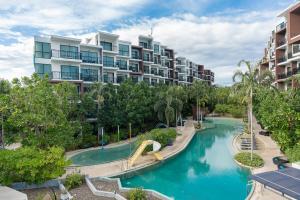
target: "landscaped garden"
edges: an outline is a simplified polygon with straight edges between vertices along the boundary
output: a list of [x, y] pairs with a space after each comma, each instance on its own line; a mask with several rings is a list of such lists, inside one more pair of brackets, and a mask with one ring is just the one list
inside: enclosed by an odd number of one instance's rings
[[[47, 78], [42, 79], [35, 74], [30, 78], [15, 79], [11, 82], [0, 80], [0, 104], [1, 124], [3, 132], [2, 142], [6, 145], [14, 143], [21, 143], [21, 148], [14, 150], [0, 150], [0, 184], [9, 185], [15, 182], [40, 183], [62, 176], [65, 172], [65, 167], [72, 163], [65, 158], [65, 151], [105, 145], [137, 136], [136, 147], [144, 140], [156, 140], [164, 147], [173, 143], [177, 133], [173, 127], [181, 124], [182, 120], [188, 116], [192, 116], [199, 122], [194, 125], [201, 127], [202, 116], [196, 114], [197, 110], [205, 114], [212, 113], [227, 116], [242, 118], [247, 118], [252, 110], [261, 125], [272, 133], [271, 137], [280, 145], [282, 151], [289, 157], [290, 161], [300, 161], [300, 90], [296, 88], [288, 91], [280, 91], [271, 87], [272, 77], [260, 74], [254, 69], [249, 68], [249, 73], [238, 72], [235, 76], [242, 79], [231, 87], [221, 87], [209, 86], [204, 82], [194, 82], [191, 86], [163, 85], [150, 86], [144, 82], [136, 84], [128, 80], [120, 85], [94, 83], [84, 93], [79, 95], [77, 87], [73, 84], [65, 82], [55, 84], [51, 84]], [[262, 166], [263, 162], [254, 154], [249, 158], [249, 154], [238, 154], [235, 158], [240, 163], [255, 167]], [[162, 129], [155, 128], [160, 122], [171, 128]], [[104, 130], [103, 136], [100, 130]]]

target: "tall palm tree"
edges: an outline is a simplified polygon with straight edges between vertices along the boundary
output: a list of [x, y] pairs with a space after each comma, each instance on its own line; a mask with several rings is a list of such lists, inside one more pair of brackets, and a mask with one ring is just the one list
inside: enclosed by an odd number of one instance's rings
[[183, 107], [184, 101], [185, 103], [187, 99], [187, 95], [182, 86], [178, 86], [176, 85], [169, 88], [168, 91], [173, 97], [173, 101], [172, 103], [175, 109], [175, 117], [176, 125], [177, 127], [177, 122], [180, 117], [181, 119], [181, 114]]
[[200, 117], [202, 122], [202, 120], [201, 107], [205, 106], [208, 100], [208, 85], [206, 82], [200, 81], [196, 81], [194, 82], [193, 83], [190, 92], [190, 98], [195, 99], [196, 101], [196, 112], [197, 114], [196, 117], [199, 124]]
[[158, 94], [158, 99], [154, 105], [154, 109], [156, 113], [157, 112], [159, 120], [164, 121], [164, 119], [165, 119], [168, 126], [169, 126], [171, 121], [173, 121], [175, 112], [173, 107], [172, 106], [173, 100], [174, 100], [172, 95], [171, 95], [170, 91], [163, 91]]
[[98, 82], [97, 82], [93, 84], [91, 90], [91, 94], [95, 100], [95, 101], [97, 105], [97, 132], [98, 130], [97, 139], [97, 143], [99, 142], [100, 128], [100, 122], [99, 115], [100, 111], [105, 99], [104, 98], [104, 85], [102, 83]]
[[273, 80], [273, 76], [271, 72], [267, 70], [262, 73], [260, 73], [259, 74], [258, 65], [253, 65], [248, 61], [242, 60], [238, 63], [238, 67], [242, 67], [244, 64], [246, 67], [246, 72], [244, 72], [240, 69], [239, 69], [234, 73], [233, 78], [233, 82], [235, 82], [234, 87], [233, 85], [234, 92], [242, 96], [242, 102], [243, 102], [247, 104], [247, 108], [248, 118], [248, 129], [250, 129], [251, 139], [251, 161], [253, 158], [253, 104], [253, 98], [254, 90], [258, 88], [260, 86], [270, 86]]

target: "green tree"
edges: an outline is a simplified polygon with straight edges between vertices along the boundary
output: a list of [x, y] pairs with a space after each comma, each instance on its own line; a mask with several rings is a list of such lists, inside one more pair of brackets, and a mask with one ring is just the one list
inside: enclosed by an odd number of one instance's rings
[[247, 72], [243, 72], [243, 71], [239, 69], [234, 73], [233, 77], [233, 81], [237, 83], [233, 86], [234, 92], [239, 93], [243, 96], [243, 97], [242, 101], [246, 103], [248, 107], [247, 112], [248, 110], [249, 128], [251, 135], [251, 159], [252, 161], [253, 149], [253, 121], [252, 123], [253, 117], [253, 91], [260, 86], [258, 85], [261, 84], [268, 84], [271, 82], [272, 78], [271, 74], [267, 72], [260, 74], [258, 69], [257, 66], [252, 66], [250, 62], [248, 61], [243, 60], [238, 63], [238, 67], [242, 67], [243, 63], [246, 67]]
[[73, 112], [76, 107], [78, 102], [75, 85], [67, 83], [63, 83], [55, 85], [49, 83], [48, 79], [40, 79], [37, 75], [33, 75], [31, 79], [26, 77], [22, 78], [21, 80], [17, 79], [14, 80], [10, 94], [10, 103], [9, 105], [11, 114], [7, 119], [9, 125], [17, 130], [17, 133], [21, 135], [23, 145], [34, 146], [41, 148], [46, 148], [55, 145], [67, 148], [74, 143], [74, 137], [73, 137], [77, 127], [76, 120], [72, 116]]
[[0, 148], [4, 148], [5, 147], [4, 136], [4, 117], [8, 112], [8, 107], [9, 95], [11, 87], [9, 81], [0, 79]]
[[40, 184], [46, 181], [59, 177], [65, 173], [65, 167], [71, 163], [65, 160], [64, 156], [64, 152], [63, 148], [53, 147], [43, 150], [32, 147], [23, 147], [15, 150], [4, 150], [0, 151], [0, 183], [4, 185], [9, 185], [14, 182], [23, 182]]
[[196, 106], [197, 120], [199, 124], [200, 119], [202, 123], [202, 116], [203, 116], [201, 111], [201, 107], [205, 107], [205, 105], [208, 101], [209, 97], [209, 93], [208, 91], [209, 87], [207, 83], [208, 82], [198, 81], [194, 81], [191, 87], [190, 92], [190, 98], [194, 99], [196, 103]]

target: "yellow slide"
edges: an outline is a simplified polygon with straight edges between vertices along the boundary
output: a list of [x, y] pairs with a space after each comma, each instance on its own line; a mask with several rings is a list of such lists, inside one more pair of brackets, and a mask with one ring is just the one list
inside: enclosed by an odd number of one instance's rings
[[[152, 151], [153, 155], [155, 156], [157, 160], [163, 160], [163, 157], [158, 153], [157, 152], [160, 148], [161, 147], [160, 143], [157, 142], [152, 140], [146, 140], [144, 141], [143, 141], [141, 145], [138, 148], [131, 158], [130, 158], [128, 162], [130, 168], [131, 167], [132, 167], [135, 162], [138, 158], [143, 152], [148, 145], [153, 145], [154, 151]], [[149, 153], [151, 153], [150, 151]]]
[[156, 158], [156, 159], [160, 161], [163, 160], [163, 156], [162, 158], [161, 154], [157, 153], [154, 153], [154, 155]]

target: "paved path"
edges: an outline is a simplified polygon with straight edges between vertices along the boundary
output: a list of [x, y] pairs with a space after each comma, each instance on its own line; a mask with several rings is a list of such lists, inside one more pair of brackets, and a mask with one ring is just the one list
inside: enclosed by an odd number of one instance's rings
[[[74, 167], [69, 167], [67, 170], [67, 174], [71, 173], [79, 169], [82, 174], [90, 175], [88, 176], [93, 177], [104, 176], [108, 177], [117, 175], [126, 172], [127, 170], [134, 170], [146, 167], [153, 164], [157, 163], [157, 162], [153, 155], [146, 155], [142, 156], [137, 160], [135, 165], [129, 169], [127, 169], [127, 160], [121, 160], [113, 162], [96, 165], [90, 166]], [[177, 137], [172, 146], [165, 147], [162, 151], [158, 152], [165, 158], [163, 159], [168, 158], [176, 154], [185, 149], [185, 148], [189, 143], [193, 137], [195, 133], [194, 125], [192, 120], [188, 120], [183, 128], [177, 128], [177, 132], [182, 134]]]
[[[260, 126], [257, 122], [255, 118], [253, 120], [253, 128], [256, 139], [262, 144], [259, 149], [254, 151], [256, 153], [262, 157], [265, 163], [263, 167], [261, 168], [255, 169], [251, 172], [254, 174], [269, 171], [277, 170], [277, 166], [273, 164], [272, 158], [276, 156], [280, 156], [283, 155], [280, 151], [280, 149], [278, 145], [270, 138], [272, 137], [260, 135], [258, 132], [262, 130]], [[264, 188], [260, 183], [257, 183], [253, 194], [251, 198], [249, 199], [254, 200], [285, 200], [287, 199], [274, 192]]]

